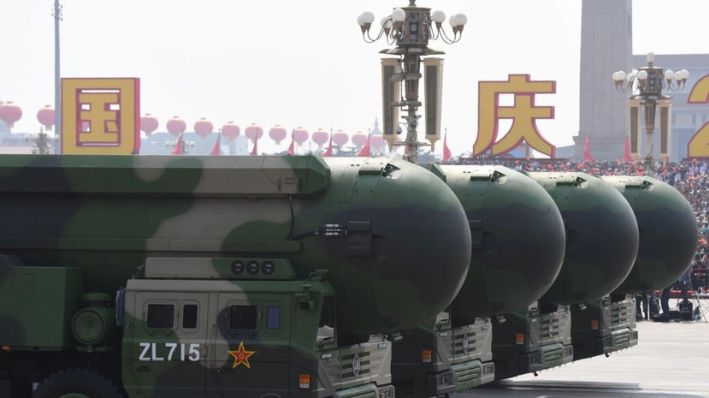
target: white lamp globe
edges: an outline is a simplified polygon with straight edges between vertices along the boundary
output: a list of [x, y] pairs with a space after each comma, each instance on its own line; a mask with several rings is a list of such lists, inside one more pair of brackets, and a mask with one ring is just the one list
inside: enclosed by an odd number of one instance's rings
[[393, 10], [392, 15], [392, 20], [395, 22], [400, 23], [405, 21], [406, 17], [406, 13], [403, 9], [399, 8], [397, 8]]
[[458, 26], [456, 22], [455, 15], [454, 15], [449, 18], [449, 22], [452, 28], [456, 28]]
[[375, 16], [372, 12], [368, 11], [366, 11], [361, 14], [361, 21], [365, 24], [370, 24], [375, 20]]
[[437, 24], [441, 24], [445, 21], [446, 17], [445, 13], [439, 10], [435, 11], [434, 11], [432, 15], [432, 20]]
[[465, 14], [459, 13], [454, 16], [456, 25], [461, 27], [466, 25], [467, 21], [467, 17]]

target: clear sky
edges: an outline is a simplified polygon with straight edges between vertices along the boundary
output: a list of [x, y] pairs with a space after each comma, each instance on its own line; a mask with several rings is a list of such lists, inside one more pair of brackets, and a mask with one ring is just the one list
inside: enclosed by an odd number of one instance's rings
[[[408, 5], [407, 0], [303, 1], [261, 0], [257, 1], [211, 0], [63, 0], [62, 47], [62, 76], [67, 77], [141, 77], [142, 112], [157, 115], [164, 131], [164, 122], [174, 114], [183, 117], [190, 126], [201, 117], [207, 117], [218, 126], [232, 119], [242, 127], [255, 122], [267, 128], [277, 123], [290, 128], [302, 125], [311, 131], [319, 128], [366, 132], [380, 112], [379, 50], [386, 48], [386, 43], [364, 44], [355, 18], [365, 9], [375, 13], [377, 21], [395, 7]], [[555, 145], [568, 145], [578, 129], [578, 103], [581, 0], [418, 0], [419, 5], [443, 10], [448, 16], [462, 11], [469, 17], [462, 42], [452, 46], [433, 41], [429, 46], [446, 51], [442, 120], [455, 154], [471, 149], [476, 133], [477, 107], [477, 82], [481, 80], [503, 80], [511, 73], [530, 73], [535, 80], [557, 80], [557, 95], [538, 97], [537, 104], [556, 106], [556, 120], [539, 122], [540, 131]], [[36, 132], [40, 128], [35, 115], [40, 106], [53, 103], [53, 37], [52, 0], [0, 0], [0, 100], [13, 100], [24, 108], [24, 116], [13, 131]], [[634, 0], [634, 53], [709, 53], [706, 26], [709, 22], [709, 0]]]

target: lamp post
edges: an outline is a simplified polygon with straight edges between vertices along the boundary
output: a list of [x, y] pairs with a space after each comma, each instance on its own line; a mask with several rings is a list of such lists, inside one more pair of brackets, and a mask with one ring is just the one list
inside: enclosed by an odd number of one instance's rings
[[[427, 144], [419, 142], [417, 133], [418, 119], [417, 110], [423, 105], [419, 100], [419, 81], [422, 77], [421, 66], [423, 57], [445, 53], [428, 48], [428, 40], [441, 40], [450, 45], [461, 40], [464, 27], [468, 18], [463, 14], [454, 14], [449, 21], [453, 32], [449, 35], [443, 27], [446, 16], [442, 11], [431, 12], [429, 8], [416, 7], [416, 0], [410, 0], [407, 7], [395, 8], [391, 14], [381, 19], [381, 27], [378, 33], [372, 37], [370, 31], [376, 16], [371, 12], [363, 12], [357, 19], [366, 43], [373, 43], [384, 37], [388, 44], [396, 47], [383, 50], [379, 53], [396, 56], [398, 61], [392, 74], [383, 74], [384, 79], [389, 79], [393, 82], [404, 82], [405, 89], [403, 99], [392, 99], [392, 103], [387, 103], [387, 86], [390, 82], [384, 80], [385, 118], [387, 114], [387, 107], [398, 107], [405, 111], [403, 118], [407, 127], [407, 132], [405, 142], [405, 158], [413, 163], [417, 161], [418, 148]], [[435, 83], [438, 99], [436, 103], [440, 104], [440, 79], [435, 79]], [[388, 125], [383, 133], [396, 134], [396, 128]], [[438, 113], [438, 106], [432, 108], [427, 105], [427, 112]], [[427, 135], [441, 136], [439, 131], [433, 134], [427, 126]], [[440, 120], [436, 116], [434, 125], [438, 125], [436, 129], [440, 131]], [[396, 117], [392, 117], [392, 123], [397, 124]]]
[[[647, 147], [646, 159], [651, 162], [653, 154], [653, 140], [658, 104], [665, 103], [660, 126], [662, 134], [661, 141], [661, 152], [666, 156], [669, 139], [669, 102], [671, 98], [667, 93], [680, 90], [685, 86], [690, 73], [685, 69], [675, 72], [655, 66], [655, 53], [647, 53], [647, 65], [631, 72], [617, 71], [611, 75], [617, 89], [624, 91], [630, 90], [631, 112], [630, 135], [631, 145], [633, 153], [640, 153], [638, 141], [639, 124], [639, 108], [643, 108]], [[638, 105], [633, 107], [632, 102]]]
[[57, 140], [55, 142], [55, 154], [61, 154], [61, 141], [62, 127], [61, 116], [62, 112], [61, 99], [61, 84], [60, 61], [60, 21], [62, 21], [62, 7], [59, 0], [55, 0], [53, 10], [55, 37], [55, 103], [54, 105], [55, 113], [54, 117], [55, 121], [54, 123]]

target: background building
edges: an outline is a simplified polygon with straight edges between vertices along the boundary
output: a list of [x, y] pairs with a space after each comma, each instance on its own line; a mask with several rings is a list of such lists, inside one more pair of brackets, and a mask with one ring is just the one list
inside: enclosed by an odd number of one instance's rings
[[580, 68], [580, 115], [578, 136], [574, 137], [574, 158], [583, 160], [584, 150], [584, 139], [588, 137], [593, 156], [598, 160], [611, 160], [622, 158], [626, 133], [626, 117], [627, 95], [616, 90], [611, 80], [612, 73], [619, 70], [629, 70], [632, 66], [632, 0], [583, 0], [582, 9], [581, 57]]

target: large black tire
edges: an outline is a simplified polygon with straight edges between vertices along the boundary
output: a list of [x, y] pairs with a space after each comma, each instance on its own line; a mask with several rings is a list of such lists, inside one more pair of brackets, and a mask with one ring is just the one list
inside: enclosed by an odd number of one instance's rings
[[32, 398], [57, 398], [63, 395], [72, 393], [85, 395], [91, 398], [120, 398], [121, 395], [112, 381], [97, 372], [84, 369], [66, 369], [53, 374], [45, 380], [34, 393]]

